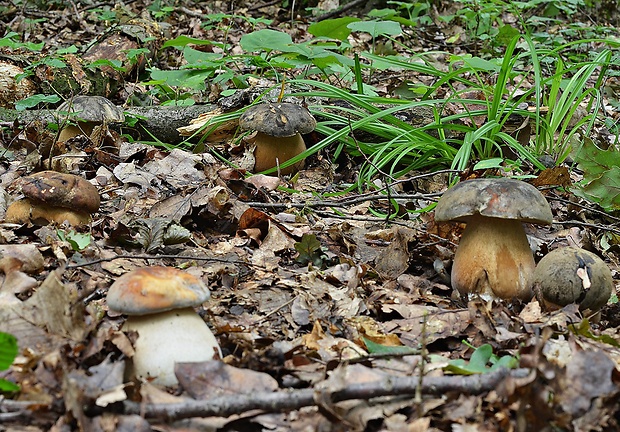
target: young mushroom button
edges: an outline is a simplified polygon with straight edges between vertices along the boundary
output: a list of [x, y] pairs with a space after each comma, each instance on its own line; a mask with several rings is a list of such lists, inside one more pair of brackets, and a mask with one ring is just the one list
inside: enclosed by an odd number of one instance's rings
[[435, 221], [465, 222], [467, 225], [456, 251], [451, 272], [451, 284], [461, 295], [474, 294], [484, 294], [504, 299], [520, 299], [527, 300], [532, 297], [532, 281], [535, 263], [522, 223], [550, 224], [552, 220], [551, 210], [546, 200], [534, 186], [518, 180], [508, 179], [476, 179], [462, 182], [446, 191], [437, 204], [435, 211]]
[[175, 268], [156, 266], [137, 269], [122, 276], [115, 281], [110, 288], [107, 297], [107, 303], [110, 310], [128, 315], [122, 330], [137, 332], [138, 338], [134, 345], [135, 353], [130, 364], [128, 376], [132, 379], [151, 380], [155, 385], [172, 386], [178, 383], [174, 370], [175, 362], [201, 362], [221, 357], [221, 351], [216, 339], [206, 324], [193, 308], [200, 305], [210, 297], [209, 289], [196, 277]]
[[539, 288], [546, 306], [552, 309], [565, 306], [572, 303], [578, 303], [581, 310], [597, 311], [606, 304], [614, 290], [614, 284], [610, 268], [596, 255], [588, 251], [575, 247], [562, 247], [552, 251], [542, 258], [538, 264], [534, 273], [534, 285]]
[[[292, 103], [268, 103], [251, 106], [242, 114], [239, 120], [239, 125], [242, 130], [253, 130], [257, 132], [254, 142], [256, 146], [254, 153], [255, 159], [254, 172], [261, 172], [278, 166], [305, 151], [306, 146], [301, 135], [312, 132], [316, 126], [316, 121], [306, 108]], [[282, 175], [291, 174], [296, 172], [304, 166], [304, 160], [280, 170]]]

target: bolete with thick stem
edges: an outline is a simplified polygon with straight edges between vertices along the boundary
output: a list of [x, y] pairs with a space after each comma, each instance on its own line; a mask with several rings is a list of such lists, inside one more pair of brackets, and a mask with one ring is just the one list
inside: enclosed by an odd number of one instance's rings
[[[255, 161], [254, 172], [261, 172], [278, 166], [292, 158], [302, 153], [307, 149], [301, 134], [311, 133], [316, 126], [316, 121], [307, 109], [299, 105], [288, 103], [265, 103], [249, 107], [239, 118], [239, 125], [242, 130], [253, 130], [257, 131], [254, 141], [256, 148], [254, 152]], [[280, 170], [281, 174], [292, 174], [304, 167], [304, 160]]]
[[435, 220], [463, 222], [467, 224], [455, 254], [451, 272], [451, 284], [461, 295], [474, 294], [485, 294], [504, 299], [517, 299], [527, 300], [532, 297], [532, 281], [535, 263], [522, 223], [551, 224], [552, 214], [548, 203], [539, 191], [530, 184], [515, 179], [475, 179], [462, 182], [445, 192], [437, 204], [435, 211]]
[[130, 364], [128, 377], [143, 380], [151, 379], [154, 384], [164, 386], [172, 386], [178, 383], [174, 370], [175, 362], [201, 362], [221, 357], [221, 351], [217, 341], [207, 325], [192, 307], [202, 305], [210, 296], [210, 292], [203, 282], [190, 274], [171, 267], [154, 266], [137, 269], [121, 276], [112, 284], [107, 295], [107, 302], [109, 310], [128, 315], [122, 330], [138, 332], [138, 338], [134, 345], [135, 353]]
[[69, 123], [65, 124], [61, 130], [57, 140], [59, 142], [63, 142], [78, 135], [82, 135], [90, 136], [95, 126], [104, 124], [121, 123], [125, 121], [125, 117], [122, 109], [118, 107], [105, 97], [99, 96], [77, 96], [72, 99], [65, 102], [58, 107], [58, 111], [70, 114], [73, 116], [68, 118]]
[[601, 258], [593, 253], [577, 247], [561, 247], [550, 252], [542, 258], [536, 267], [534, 274], [534, 284], [541, 292], [545, 305], [552, 309], [565, 306], [572, 303], [578, 303], [580, 309], [596, 312], [608, 302], [614, 287], [611, 271]]
[[91, 213], [98, 211], [100, 204], [100, 197], [97, 188], [85, 179], [76, 175], [51, 171], [43, 171], [20, 179], [22, 193], [26, 197], [12, 203], [7, 209], [5, 220], [12, 223], [26, 223], [45, 224], [53, 222], [60, 224], [66, 222], [74, 226], [88, 224], [91, 220]]

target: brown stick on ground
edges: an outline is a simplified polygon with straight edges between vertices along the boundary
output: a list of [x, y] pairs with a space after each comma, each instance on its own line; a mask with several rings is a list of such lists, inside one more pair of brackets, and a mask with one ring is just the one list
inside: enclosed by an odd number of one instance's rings
[[[192, 417], [227, 416], [244, 413], [253, 410], [261, 410], [265, 412], [283, 412], [315, 405], [317, 400], [327, 400], [333, 402], [355, 399], [369, 399], [384, 396], [396, 396], [413, 395], [420, 384], [418, 376], [407, 377], [391, 376], [376, 382], [353, 384], [327, 395], [319, 390], [309, 389], [280, 391], [218, 397], [202, 401], [190, 401], [174, 404], [142, 404], [134, 402], [125, 402], [125, 414], [140, 414], [148, 418], [164, 419], [169, 421]], [[439, 395], [448, 392], [454, 392], [475, 395], [495, 389], [502, 380], [509, 376], [524, 377], [530, 372], [525, 369], [510, 370], [502, 368], [486, 374], [463, 376], [425, 377], [421, 386], [422, 395]]]

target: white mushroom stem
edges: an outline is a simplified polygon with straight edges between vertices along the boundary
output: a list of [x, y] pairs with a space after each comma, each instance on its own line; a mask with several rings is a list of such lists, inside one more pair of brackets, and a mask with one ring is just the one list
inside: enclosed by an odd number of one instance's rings
[[[255, 138], [255, 142], [256, 148], [254, 152], [255, 160], [254, 172], [259, 172], [267, 170], [283, 164], [286, 161], [300, 154], [306, 150], [306, 146], [303, 139], [300, 134], [289, 137], [274, 137], [258, 131]], [[304, 160], [285, 168], [281, 169], [281, 174], [287, 175], [299, 171], [304, 165]]]
[[476, 293], [481, 294], [486, 294], [504, 299], [512, 299], [516, 298], [528, 300], [532, 297], [532, 284], [535, 262], [521, 221], [486, 217], [477, 215], [469, 218], [455, 255], [451, 275], [452, 287], [456, 289], [462, 294]]
[[175, 362], [200, 362], [214, 359], [222, 355], [217, 341], [205, 322], [192, 308], [185, 308], [153, 314], [138, 316], [129, 316], [123, 328], [124, 331], [136, 331], [139, 337], [134, 345], [135, 351], [129, 375], [142, 380], [149, 380], [156, 385], [171, 386], [178, 384], [174, 371]]

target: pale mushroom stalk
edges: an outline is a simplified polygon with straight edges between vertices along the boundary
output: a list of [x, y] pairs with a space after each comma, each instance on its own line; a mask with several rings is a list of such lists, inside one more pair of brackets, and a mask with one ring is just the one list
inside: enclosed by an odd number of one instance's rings
[[521, 221], [485, 217], [476, 214], [470, 218], [460, 241], [452, 263], [451, 278], [453, 287], [462, 293], [472, 293], [485, 294], [502, 298], [512, 298], [529, 299], [531, 296], [532, 274], [535, 268], [535, 262]]

